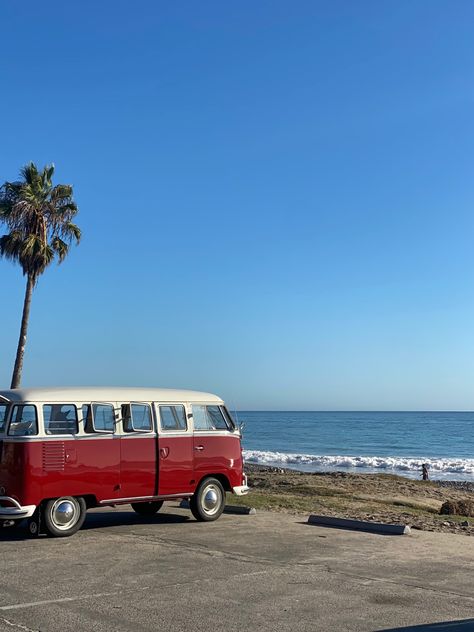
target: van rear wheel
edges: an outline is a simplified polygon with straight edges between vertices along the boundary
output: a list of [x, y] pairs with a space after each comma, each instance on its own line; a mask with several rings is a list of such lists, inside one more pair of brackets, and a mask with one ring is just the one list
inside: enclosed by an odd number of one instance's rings
[[81, 497], [62, 497], [46, 501], [43, 510], [44, 525], [49, 535], [56, 537], [65, 537], [70, 536], [77, 532], [82, 526], [84, 522], [86, 514], [86, 505], [85, 500]]
[[196, 520], [201, 521], [214, 521], [221, 515], [224, 509], [226, 499], [223, 487], [219, 480], [215, 478], [210, 477], [204, 479], [200, 484], [194, 495], [190, 498], [190, 508], [192, 513]]
[[163, 501], [153, 501], [155, 502], [132, 503], [131, 505], [134, 511], [141, 516], [150, 517], [154, 515], [159, 511], [163, 504]]

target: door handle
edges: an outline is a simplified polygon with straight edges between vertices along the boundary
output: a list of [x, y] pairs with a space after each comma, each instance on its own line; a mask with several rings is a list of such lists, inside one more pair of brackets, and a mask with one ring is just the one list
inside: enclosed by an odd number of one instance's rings
[[200, 445], [199, 446], [195, 446], [194, 449], [194, 450], [198, 451], [202, 451], [204, 450], [204, 446]]
[[169, 454], [169, 447], [162, 447], [164, 448], [160, 448], [160, 457], [163, 459], [167, 458]]

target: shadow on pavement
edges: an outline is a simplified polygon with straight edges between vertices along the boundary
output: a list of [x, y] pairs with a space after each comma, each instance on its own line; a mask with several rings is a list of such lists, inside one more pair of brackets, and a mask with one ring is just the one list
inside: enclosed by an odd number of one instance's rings
[[[191, 516], [166, 513], [147, 518], [129, 511], [117, 511], [111, 512], [103, 511], [105, 512], [88, 513], [81, 530], [104, 529], [108, 527], [149, 525], [153, 524], [160, 525], [172, 524], [188, 522], [194, 522], [191, 518]], [[0, 542], [5, 541], [19, 541], [37, 539], [30, 535], [27, 529], [27, 523], [24, 519], [15, 526], [0, 528]], [[47, 537], [42, 532], [39, 537]]]
[[474, 619], [465, 619], [467, 620], [462, 620], [429, 624], [414, 626], [394, 628], [379, 630], [376, 632], [474, 632]]
[[175, 514], [166, 513], [162, 514], [159, 513], [152, 517], [144, 517], [129, 511], [113, 511], [115, 512], [92, 513], [88, 513], [84, 524], [81, 530], [97, 529], [117, 526], [140, 525], [149, 525], [154, 524], [158, 525], [182, 523], [189, 521], [191, 517]]
[[2, 527], [0, 530], [0, 542], [5, 541], [18, 541], [31, 540], [32, 538], [26, 528], [26, 521], [21, 521], [17, 526], [7, 527]]

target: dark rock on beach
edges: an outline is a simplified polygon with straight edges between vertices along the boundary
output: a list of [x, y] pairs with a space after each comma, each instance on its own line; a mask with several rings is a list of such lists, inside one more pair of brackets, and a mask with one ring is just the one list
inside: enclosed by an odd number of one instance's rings
[[470, 500], [446, 500], [442, 505], [439, 513], [442, 515], [457, 515], [470, 517], [474, 517], [474, 501]]

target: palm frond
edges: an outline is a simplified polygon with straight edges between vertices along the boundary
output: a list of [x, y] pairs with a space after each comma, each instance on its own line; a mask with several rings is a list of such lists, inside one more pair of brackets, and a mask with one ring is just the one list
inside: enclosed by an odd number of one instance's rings
[[58, 232], [58, 235], [69, 243], [71, 243], [74, 241], [78, 244], [81, 238], [81, 231], [79, 227], [75, 224], [71, 222], [67, 222], [62, 224]]
[[57, 202], [63, 200], [69, 201], [72, 197], [73, 193], [72, 185], [67, 185], [61, 184], [55, 186], [51, 191], [50, 197], [51, 201]]
[[32, 185], [37, 179], [39, 174], [38, 169], [34, 163], [31, 162], [26, 165], [20, 170], [20, 174], [26, 183]]
[[2, 256], [9, 260], [18, 260], [20, 255], [23, 241], [20, 233], [16, 232], [12, 232], [12, 233], [4, 235], [0, 237], [0, 256]]
[[58, 256], [60, 263], [65, 259], [69, 251], [69, 245], [58, 237], [54, 237], [51, 242], [51, 246], [54, 251]]
[[52, 184], [52, 177], [54, 173], [55, 167], [54, 163], [51, 163], [51, 164], [45, 167], [44, 171], [46, 174], [49, 185], [50, 187]]

